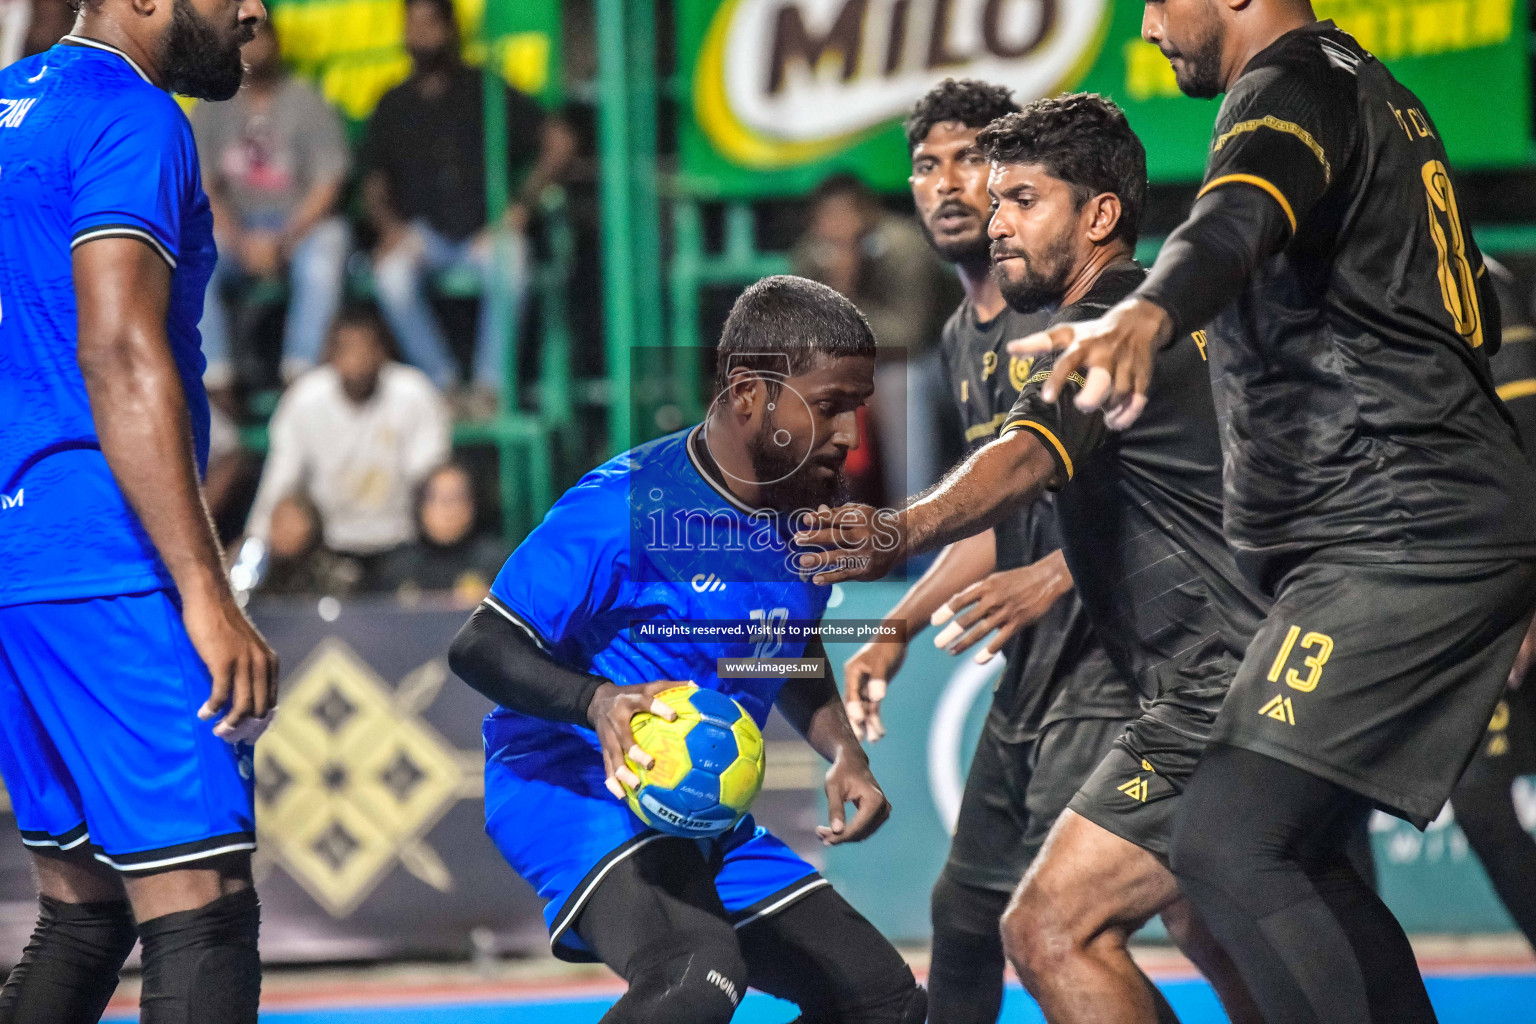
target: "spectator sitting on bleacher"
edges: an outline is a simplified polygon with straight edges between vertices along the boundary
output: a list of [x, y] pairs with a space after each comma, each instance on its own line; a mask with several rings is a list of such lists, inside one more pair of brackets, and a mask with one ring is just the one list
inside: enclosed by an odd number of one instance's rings
[[263, 596], [289, 596], [312, 595], [346, 596], [356, 589], [362, 572], [359, 562], [328, 550], [321, 543], [319, 518], [313, 504], [299, 491], [279, 499], [270, 516], [269, 565], [256, 590]]
[[478, 529], [479, 510], [473, 482], [466, 468], [456, 463], [448, 463], [433, 471], [421, 486], [417, 508], [418, 540], [393, 551], [380, 571], [378, 587], [405, 595], [427, 591], [452, 591], [467, 607], [481, 601], [511, 550], [499, 536]]
[[[365, 209], [379, 236], [374, 267], [377, 298], [409, 360], [446, 391], [459, 384], [460, 374], [427, 298], [428, 276], [452, 268], [469, 267], [479, 276], [483, 296], [495, 286], [498, 266], [514, 332], [528, 278], [525, 231], [540, 193], [561, 173], [576, 148], [573, 133], [558, 117], [546, 116], [534, 100], [512, 88], [505, 89], [509, 176], [528, 171], [500, 222], [488, 225], [484, 145], [484, 94], [481, 72], [462, 63], [452, 0], [407, 0], [405, 42], [413, 62], [412, 76], [382, 97], [368, 125], [363, 151]], [[478, 417], [494, 413], [504, 377], [509, 339], [497, 330], [490, 303], [482, 300], [468, 410]]]
[[204, 379], [211, 388], [232, 384], [230, 309], [224, 291], [239, 281], [278, 280], [286, 273], [291, 290], [283, 341], [282, 377], [288, 383], [317, 362], [326, 329], [341, 301], [350, 242], [350, 228], [334, 211], [351, 161], [340, 116], [307, 81], [288, 75], [281, 63], [277, 37], [269, 21], [263, 21], [241, 52], [247, 67], [242, 89], [228, 102], [198, 104], [191, 117], [204, 180], [214, 215], [220, 257], [209, 284], [200, 328], [209, 365]]
[[281, 398], [270, 425], [267, 461], [246, 532], [271, 544], [271, 515], [280, 498], [303, 489], [319, 511], [324, 544], [333, 551], [360, 559], [367, 581], [385, 553], [415, 538], [414, 503], [416, 489], [429, 472], [449, 456], [451, 419], [442, 396], [421, 371], [392, 360], [388, 332], [373, 309], [345, 309], [333, 324], [327, 342], [326, 363], [299, 378]]

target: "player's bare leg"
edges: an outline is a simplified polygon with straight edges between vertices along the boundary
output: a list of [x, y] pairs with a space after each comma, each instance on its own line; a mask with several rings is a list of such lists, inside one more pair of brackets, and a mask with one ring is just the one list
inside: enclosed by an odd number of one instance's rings
[[[1153, 916], [1182, 902], [1172, 873], [1155, 855], [1100, 827], [1070, 809], [1061, 816], [1003, 918], [1003, 938], [1010, 961], [1051, 1024], [1147, 1024], [1177, 1020], [1164, 998], [1129, 955], [1129, 937]], [[1236, 1022], [1258, 1021], [1258, 1017], [1240, 1015], [1252, 1004], [1235, 973], [1223, 959], [1211, 980]], [[1193, 960], [1217, 961], [1208, 947], [1198, 944]], [[1177, 924], [1189, 923], [1175, 912]]]
[[1002, 924], [1005, 951], [1021, 979], [1051, 1024], [1135, 1024], [1176, 1019], [1130, 956], [1127, 946], [1130, 935], [1177, 896], [1176, 882], [1152, 854], [1107, 831], [1068, 808], [1060, 817], [1005, 913]]
[[33, 852], [33, 862], [41, 899], [38, 924], [23, 954], [0, 993], [0, 1024], [94, 1024], [100, 1017], [117, 986], [118, 974], [138, 935], [117, 874], [82, 852]]

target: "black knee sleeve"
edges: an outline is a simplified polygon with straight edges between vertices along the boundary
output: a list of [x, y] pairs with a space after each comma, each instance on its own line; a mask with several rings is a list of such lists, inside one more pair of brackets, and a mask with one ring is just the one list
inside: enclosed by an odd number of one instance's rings
[[673, 935], [630, 966], [626, 973], [631, 988], [602, 1019], [602, 1024], [728, 1024], [747, 988], [747, 968], [737, 947], [722, 947], [712, 936]]
[[138, 937], [129, 905], [124, 901], [70, 904], [43, 895], [36, 930], [0, 994], [0, 1024], [93, 1024], [99, 1019], [118, 984], [118, 973]]
[[1006, 966], [999, 921], [1010, 897], [1008, 893], [962, 885], [953, 880], [946, 869], [935, 885], [931, 895], [932, 951], [929, 975], [930, 1002], [934, 1019], [939, 1024], [996, 1024], [1003, 997]]
[[258, 950], [260, 903], [253, 888], [223, 896], [202, 908], [160, 916], [139, 924], [139, 932], [143, 945], [143, 985], [141, 997], [142, 1024], [256, 1024], [262, 974]]

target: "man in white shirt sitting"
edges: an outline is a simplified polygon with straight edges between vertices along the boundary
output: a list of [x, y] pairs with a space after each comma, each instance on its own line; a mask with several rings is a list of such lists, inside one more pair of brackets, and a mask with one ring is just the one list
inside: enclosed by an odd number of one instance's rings
[[388, 551], [416, 538], [413, 510], [415, 491], [429, 472], [449, 457], [451, 417], [443, 397], [425, 374], [392, 358], [392, 342], [379, 316], [370, 308], [345, 309], [332, 324], [327, 340], [324, 363], [298, 378], [281, 399], [271, 421], [269, 455], [247, 527], [247, 535], [266, 540], [273, 508], [284, 496], [302, 489], [320, 513], [324, 543], [331, 550], [358, 558], [367, 567]]

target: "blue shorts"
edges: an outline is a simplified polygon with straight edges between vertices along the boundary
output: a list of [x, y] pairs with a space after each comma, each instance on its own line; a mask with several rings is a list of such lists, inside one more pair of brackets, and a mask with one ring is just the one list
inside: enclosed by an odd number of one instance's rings
[[102, 862], [125, 872], [156, 870], [238, 850], [255, 849], [251, 746], [233, 747], [212, 734], [213, 724], [195, 717], [209, 695], [210, 676], [186, 634], [175, 595], [159, 590], [140, 594], [0, 607], [0, 768], [24, 843], [35, 848], [86, 849]]
[[[587, 900], [613, 866], [663, 834], [647, 828], [622, 802], [520, 775], [502, 759], [487, 760], [485, 793], [486, 831], [512, 867], [536, 888], [545, 905], [544, 912], [553, 954], [564, 961], [588, 962], [596, 960], [572, 926]], [[722, 902], [737, 927], [785, 908], [816, 888], [830, 884], [809, 864], [747, 815], [733, 830], [714, 840], [698, 840], [706, 846], [706, 858], [718, 868], [715, 881]]]

